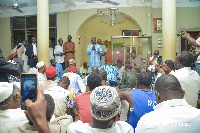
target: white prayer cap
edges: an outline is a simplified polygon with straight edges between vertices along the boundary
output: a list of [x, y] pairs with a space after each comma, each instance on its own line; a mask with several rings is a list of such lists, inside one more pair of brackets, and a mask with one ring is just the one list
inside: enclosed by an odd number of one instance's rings
[[37, 63], [36, 68], [38, 68], [38, 69], [45, 65], [43, 61], [41, 61]]
[[12, 94], [13, 90], [13, 84], [6, 82], [0, 82], [0, 102], [3, 102], [5, 100]]

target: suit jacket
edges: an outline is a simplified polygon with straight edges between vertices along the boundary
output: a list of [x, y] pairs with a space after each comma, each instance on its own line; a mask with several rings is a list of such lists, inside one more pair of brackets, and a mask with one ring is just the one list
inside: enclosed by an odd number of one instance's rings
[[33, 50], [33, 45], [31, 44], [29, 44], [26, 49], [26, 52], [25, 53], [28, 57], [28, 62], [27, 63], [31, 68], [36, 66], [36, 65], [38, 61], [38, 59], [33, 57], [32, 58]]

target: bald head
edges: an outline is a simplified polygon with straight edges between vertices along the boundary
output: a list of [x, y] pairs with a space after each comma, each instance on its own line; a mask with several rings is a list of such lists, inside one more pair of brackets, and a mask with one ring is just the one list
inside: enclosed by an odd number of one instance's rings
[[174, 99], [182, 99], [184, 95], [184, 92], [181, 87], [180, 83], [177, 78], [173, 75], [169, 74], [165, 74], [163, 75], [157, 79], [156, 83], [155, 84], [155, 90], [159, 93], [155, 93], [157, 94], [156, 96], [158, 104], [159, 103], [163, 101]]
[[99, 71], [97, 66], [93, 66], [95, 67], [92, 67], [92, 73], [98, 73]]

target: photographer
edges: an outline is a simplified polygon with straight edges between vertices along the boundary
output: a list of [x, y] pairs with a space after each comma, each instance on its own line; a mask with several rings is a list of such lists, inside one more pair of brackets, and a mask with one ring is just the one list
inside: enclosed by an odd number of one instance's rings
[[[191, 37], [189, 33], [185, 32], [186, 33], [182, 35], [183, 40], [184, 39], [186, 39], [190, 42], [188, 43], [191, 44], [195, 46], [196, 48], [197, 46], [196, 51], [199, 52], [200, 52], [200, 36], [196, 41], [195, 39]], [[198, 57], [196, 63], [196, 71], [200, 76], [200, 57]], [[198, 53], [197, 55], [199, 55]]]
[[[23, 62], [22, 57], [22, 55], [24, 51], [24, 46], [22, 46], [18, 49], [17, 50], [17, 45], [11, 52], [10, 54], [9, 54], [4, 58], [2, 54], [2, 52], [0, 49], [0, 82], [8, 82], [8, 74], [13, 75], [19, 76], [23, 71], [24, 60]], [[17, 64], [13, 64], [7, 61], [9, 60], [15, 56], [17, 53], [18, 57], [16, 63]]]

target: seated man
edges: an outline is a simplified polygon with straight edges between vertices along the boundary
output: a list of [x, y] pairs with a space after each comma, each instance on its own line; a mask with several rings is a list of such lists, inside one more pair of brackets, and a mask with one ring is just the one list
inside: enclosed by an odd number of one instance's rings
[[91, 126], [89, 123], [83, 123], [82, 121], [78, 121], [69, 125], [67, 132], [70, 133], [78, 133], [82, 132], [83, 133], [96, 132], [115, 133], [133, 133], [133, 129], [128, 123], [121, 121], [116, 121], [116, 116], [118, 115], [121, 106], [119, 97], [117, 92], [115, 88], [108, 86], [101, 86], [95, 88], [90, 95], [90, 100], [91, 106], [90, 108], [92, 116], [92, 122]]
[[2, 82], [0, 82], [0, 132], [3, 133], [7, 133], [9, 129], [17, 127], [23, 125], [27, 120], [23, 110], [22, 110], [17, 106], [21, 105], [21, 97], [19, 88], [17, 88], [17, 86], [10, 83]]
[[70, 88], [73, 88], [75, 90], [75, 94], [77, 94], [81, 92], [82, 92], [82, 93], [86, 91], [86, 87], [83, 80], [80, 76], [80, 75], [77, 74], [77, 68], [74, 66], [73, 65], [70, 69], [70, 72], [68, 73], [64, 73], [63, 76], [65, 76], [69, 78], [70, 82]]
[[[190, 52], [186, 51], [181, 51], [176, 57], [174, 63], [174, 67], [177, 69], [174, 71], [172, 71], [165, 63], [162, 68], [166, 68], [165, 72], [166, 71], [170, 74], [174, 75], [179, 81], [183, 90], [185, 91], [184, 99], [188, 102], [187, 103], [194, 107], [198, 106], [197, 105], [198, 95], [199, 90], [200, 92], [200, 77], [198, 73], [196, 71], [192, 70], [191, 69], [191, 65], [194, 59], [193, 55]], [[161, 74], [161, 70], [159, 66], [156, 67], [156, 68], [159, 73], [158, 74], [158, 78]]]
[[55, 81], [56, 75], [56, 69], [52, 66], [50, 66], [46, 68], [45, 73], [46, 73], [47, 81], [43, 82], [39, 87], [40, 88], [44, 91], [45, 90], [51, 88], [58, 85], [57, 84]]
[[57, 78], [61, 78], [62, 76], [63, 69], [61, 64], [56, 62], [55, 59], [51, 59], [50, 62], [53, 67], [55, 67], [57, 74]]
[[[126, 64], [125, 69], [126, 72], [123, 74], [122, 78], [121, 83], [118, 84], [118, 88], [120, 89], [129, 88], [134, 88], [136, 85], [136, 81], [137, 73], [133, 71], [131, 71], [132, 68], [131, 64]], [[129, 103], [125, 100], [121, 100], [121, 107], [122, 105], [120, 115], [120, 121], [128, 121], [127, 115], [129, 108]]]
[[[92, 132], [123, 133], [133, 133], [133, 130], [131, 126], [125, 122], [117, 121], [116, 123], [116, 116], [118, 113], [120, 108], [120, 104], [118, 95], [116, 89], [108, 86], [107, 87], [103, 86], [103, 87], [96, 88], [93, 92], [90, 97], [91, 105], [91, 111], [93, 119], [92, 125], [87, 124], [89, 123], [84, 123], [84, 124], [80, 121], [70, 124], [67, 131], [69, 133], [74, 133], [79, 132], [85, 133]], [[46, 108], [47, 104], [43, 95], [41, 91], [38, 91], [38, 95], [37, 102], [33, 102], [29, 100], [26, 100], [25, 103], [27, 107], [27, 112], [29, 117], [33, 122], [36, 127], [38, 132], [42, 132], [49, 133], [51, 132], [47, 123], [45, 115], [46, 115]], [[95, 96], [98, 96], [98, 99], [96, 99]], [[103, 115], [98, 115], [100, 114], [105, 114]], [[103, 96], [107, 96], [108, 97], [103, 97]], [[101, 100], [97, 100], [99, 99], [103, 99]]]
[[107, 82], [107, 73], [104, 69], [100, 69], [99, 72], [100, 76], [102, 80], [101, 84], [103, 85], [101, 86], [110, 86], [110, 84], [111, 83]]
[[77, 105], [75, 116], [75, 121], [81, 120], [84, 123], [90, 123], [91, 125], [92, 121], [92, 117], [90, 111], [90, 95], [93, 89], [94, 89], [99, 86], [101, 86], [101, 76], [100, 78], [99, 74], [93, 73], [89, 75], [87, 81], [87, 85], [89, 88], [89, 90], [85, 90], [87, 91], [85, 93], [81, 93], [75, 96], [74, 101]]
[[[70, 72], [70, 68], [73, 66], [77, 67], [76, 66], [76, 61], [74, 59], [70, 59], [72, 60], [69, 60], [69, 67], [65, 69], [62, 73], [62, 74]], [[81, 74], [79, 70], [77, 68], [77, 74], [81, 76]]]
[[[130, 63], [132, 66], [132, 71], [134, 71], [138, 73], [143, 72], [141, 71], [146, 71], [148, 63], [148, 58], [143, 56], [144, 55], [136, 55], [136, 51], [133, 50], [131, 53], [131, 56], [132, 60], [131, 58]], [[143, 60], [147, 60], [145, 62], [145, 64]]]
[[121, 82], [123, 74], [125, 71], [125, 66], [124, 68], [123, 64], [121, 60], [117, 60], [117, 67], [116, 67], [119, 72], [119, 77], [117, 79], [117, 83], [119, 84]]
[[122, 78], [121, 83], [118, 84], [119, 89], [130, 88], [134, 88], [136, 85], [136, 81], [137, 73], [133, 71], [131, 71], [132, 67], [130, 64], [126, 64], [125, 69], [127, 71], [123, 74]]
[[[164, 63], [173, 71], [175, 71], [174, 62], [171, 60], [166, 60]], [[165, 73], [165, 74], [169, 74], [168, 70], [167, 72], [165, 68], [163, 68], [163, 69]]]
[[117, 78], [119, 77], [119, 73], [116, 67], [111, 65], [103, 65], [98, 69], [104, 69], [107, 73], [107, 80], [110, 84], [112, 87], [118, 86], [117, 85]]
[[151, 58], [150, 56], [149, 63], [149, 65], [156, 65], [158, 63], [159, 51], [160, 50], [155, 50], [154, 54]]
[[87, 62], [85, 61], [84, 60], [83, 65], [80, 69], [80, 72], [82, 76], [82, 78], [84, 78], [88, 75], [90, 74], [90, 68], [91, 67], [87, 66]]
[[157, 103], [156, 100], [155, 91], [153, 91], [150, 89], [151, 79], [152, 79], [150, 74], [146, 72], [142, 72], [138, 75], [137, 80], [137, 89], [131, 90], [132, 89], [128, 89], [122, 90], [123, 89], [118, 89], [118, 93], [121, 100], [125, 100], [129, 103], [130, 109], [130, 113], [129, 124], [135, 129], [140, 118], [145, 114], [151, 111], [153, 111], [153, 105], [154, 107]]
[[[70, 116], [63, 117], [59, 117], [55, 119], [51, 119], [54, 112], [55, 105], [54, 100], [49, 94], [44, 94], [45, 99], [47, 103], [46, 114], [46, 120], [48, 123], [50, 130], [52, 133], [56, 133], [60, 132], [62, 133], [66, 133], [67, 129], [69, 124], [72, 123], [72, 117]], [[17, 128], [14, 128], [9, 131], [9, 132], [14, 133], [23, 133], [25, 132], [38, 133], [38, 132], [34, 124], [31, 120], [28, 115], [26, 115], [28, 120], [30, 121]]]
[[65, 77], [63, 77], [59, 80], [58, 84], [59, 85], [48, 89], [43, 92], [46, 94], [47, 94], [51, 95], [54, 100], [55, 104], [55, 109], [54, 113], [55, 117], [64, 116], [65, 116], [66, 109], [67, 109], [67, 113], [68, 115], [72, 115], [73, 101], [73, 97], [71, 92], [67, 90], [70, 84], [70, 82], [69, 78]]
[[138, 123], [136, 130], [136, 133], [146, 133], [144, 132], [153, 133], [158, 133], [162, 132], [173, 133], [181, 132], [194, 133], [198, 133], [199, 131], [200, 119], [200, 110], [197, 109], [189, 105], [183, 97], [184, 95], [184, 90], [182, 90], [181, 85], [177, 78], [174, 76], [170, 74], [165, 74], [158, 78], [155, 84], [156, 96], [156, 100], [157, 98], [158, 105], [154, 106], [154, 111], [147, 113], [143, 116], [141, 118]]
[[38, 86], [39, 86], [45, 82], [46, 80], [47, 82], [47, 78], [44, 74], [46, 69], [46, 66], [42, 60], [41, 62], [37, 63], [36, 68], [38, 69], [37, 76]]

